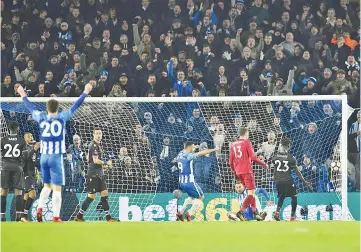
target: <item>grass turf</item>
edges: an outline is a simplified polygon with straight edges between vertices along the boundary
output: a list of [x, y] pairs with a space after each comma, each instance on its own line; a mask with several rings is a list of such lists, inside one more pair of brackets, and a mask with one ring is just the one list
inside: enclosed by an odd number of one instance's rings
[[172, 222], [136, 222], [102, 223], [98, 222], [84, 223], [67, 222], [62, 224], [46, 223], [1, 223], [1, 252], [40, 252], [44, 251], [59, 252], [89, 252], [93, 251], [102, 252], [127, 252], [140, 251], [175, 252], [179, 251], [186, 252], [210, 252], [214, 251], [221, 252], [235, 251], [264, 252], [300, 251], [305, 252], [337, 251], [348, 252], [360, 252], [360, 222], [239, 222], [194, 222], [190, 223]]

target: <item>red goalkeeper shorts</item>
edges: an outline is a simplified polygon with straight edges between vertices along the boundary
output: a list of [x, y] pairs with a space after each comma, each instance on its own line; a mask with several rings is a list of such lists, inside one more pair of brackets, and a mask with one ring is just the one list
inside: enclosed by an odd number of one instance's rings
[[246, 189], [251, 190], [252, 190], [256, 189], [256, 185], [254, 175], [253, 173], [250, 173], [246, 174], [238, 174], [237, 176], [240, 182], [244, 185]]

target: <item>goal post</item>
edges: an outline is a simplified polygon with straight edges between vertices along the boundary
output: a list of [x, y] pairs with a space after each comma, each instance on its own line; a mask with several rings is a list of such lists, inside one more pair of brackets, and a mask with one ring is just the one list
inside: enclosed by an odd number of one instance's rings
[[[194, 163], [196, 180], [207, 195], [217, 195], [213, 201], [205, 201], [202, 211], [196, 214], [195, 218], [201, 220], [225, 220], [225, 212], [214, 210], [220, 206], [227, 211], [232, 211], [238, 208], [237, 203], [238, 194], [234, 190], [235, 179], [228, 165], [229, 144], [237, 138], [237, 127], [244, 126], [250, 128], [250, 139], [257, 154], [268, 162], [273, 154], [278, 148], [279, 140], [284, 136], [291, 137], [292, 153], [298, 161], [298, 168], [315, 187], [315, 192], [308, 192], [296, 181], [302, 196], [298, 204], [299, 219], [327, 219], [329, 214], [322, 217], [317, 209], [317, 199], [327, 194], [328, 202], [321, 205], [332, 205], [338, 201], [340, 208], [335, 208], [333, 215], [343, 220], [353, 219], [348, 208], [347, 193], [347, 139], [348, 135], [347, 122], [349, 113], [346, 96], [276, 96], [222, 97], [163, 97], [141, 98], [136, 97], [120, 98], [87, 98], [67, 126], [67, 149], [73, 142], [73, 136], [78, 135], [82, 141], [79, 153], [69, 151], [64, 157], [66, 168], [66, 184], [63, 191], [74, 196], [63, 202], [62, 214], [66, 213], [67, 219], [72, 219], [86, 195], [85, 182], [87, 146], [92, 139], [92, 129], [99, 126], [103, 131], [102, 147], [104, 151], [104, 158], [113, 160], [114, 165], [113, 169], [106, 170], [104, 175], [110, 192], [109, 200], [110, 208], [117, 212], [116, 218], [139, 220], [152, 220], [168, 214], [168, 220], [174, 220], [177, 207], [183, 200], [176, 201], [170, 194], [178, 188], [178, 169], [174, 159], [182, 147], [184, 140], [191, 139], [202, 148], [221, 147], [219, 152]], [[1, 98], [1, 137], [7, 133], [6, 122], [13, 120], [19, 122], [21, 134], [30, 130], [39, 141], [37, 126], [31, 119], [20, 98]], [[272, 172], [253, 164], [257, 186], [266, 190], [271, 200], [276, 204], [277, 192], [272, 180]], [[101, 220], [104, 216], [96, 198], [84, 217], [89, 220]], [[61, 110], [69, 109], [77, 98], [60, 98], [54, 98], [59, 101]], [[39, 110], [45, 110], [45, 102], [53, 98], [29, 98]], [[273, 212], [275, 207], [269, 207], [265, 199], [259, 195], [260, 204], [265, 211]], [[165, 194], [167, 205], [161, 206], [158, 199]], [[305, 210], [314, 214], [304, 214]], [[285, 208], [284, 213], [285, 219], [287, 215]], [[330, 195], [336, 195], [334, 200]]]

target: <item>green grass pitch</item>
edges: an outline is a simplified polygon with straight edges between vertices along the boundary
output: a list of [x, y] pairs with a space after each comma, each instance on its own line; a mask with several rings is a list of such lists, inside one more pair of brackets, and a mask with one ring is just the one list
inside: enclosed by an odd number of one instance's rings
[[360, 222], [230, 222], [194, 222], [190, 223], [172, 222], [136, 222], [102, 223], [98, 222], [86, 223], [64, 222], [66, 223], [1, 223], [1, 252], [40, 252], [44, 251], [51, 252], [129, 252], [138, 251], [147, 252], [151, 251], [164, 252], [203, 252], [226, 252], [230, 251], [249, 252], [294, 252], [298, 251], [307, 252], [360, 252]]

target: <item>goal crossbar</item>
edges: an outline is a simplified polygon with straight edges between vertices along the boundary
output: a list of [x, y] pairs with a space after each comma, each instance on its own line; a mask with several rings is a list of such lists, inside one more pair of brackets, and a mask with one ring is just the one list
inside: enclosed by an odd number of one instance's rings
[[[138, 103], [142, 102], [153, 103], [167, 103], [200, 102], [270, 102], [293, 101], [329, 101], [327, 100], [341, 101], [347, 105], [347, 95], [330, 95], [326, 96], [312, 95], [307, 95], [305, 96], [235, 96], [213, 97], [153, 97], [149, 98], [145, 97], [128, 97], [124, 98], [112, 97], [89, 97], [84, 100], [88, 103], [114, 103]], [[45, 102], [52, 99], [55, 99], [60, 102], [72, 102], [77, 100], [77, 97], [30, 97], [29, 100], [33, 102]], [[0, 102], [22, 102], [22, 98], [2, 97]]]

